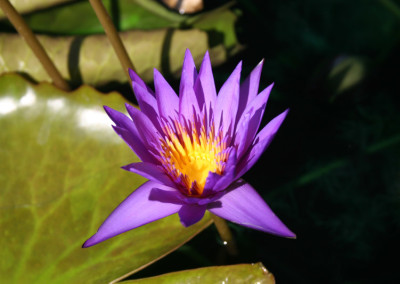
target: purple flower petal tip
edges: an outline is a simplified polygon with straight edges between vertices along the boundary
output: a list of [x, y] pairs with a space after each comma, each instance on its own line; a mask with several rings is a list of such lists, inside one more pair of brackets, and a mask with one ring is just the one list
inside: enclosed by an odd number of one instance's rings
[[201, 220], [207, 210], [223, 218], [244, 226], [284, 237], [295, 238], [295, 234], [284, 225], [252, 187], [239, 179], [247, 170], [251, 168], [271, 142], [289, 111], [288, 109], [269, 122], [262, 130], [258, 132], [273, 83], [259, 93], [259, 86], [264, 59], [256, 66], [244, 82], [240, 84], [242, 60], [237, 66], [218, 92], [215, 87], [209, 51], [205, 53], [199, 70], [197, 70], [190, 50], [186, 49], [185, 53], [178, 96], [158, 70], [154, 69], [154, 91], [131, 69], [129, 73], [140, 110], [126, 103], [129, 118], [122, 113], [105, 106], [104, 109], [115, 124], [114, 130], [132, 149], [143, 162], [130, 164], [121, 168], [143, 176], [150, 180], [135, 191], [116, 208], [99, 229], [97, 233], [84, 243], [83, 247], [88, 247], [122, 233], [178, 212], [182, 226], [190, 226]]
[[219, 200], [222, 206], [209, 209], [210, 212], [220, 217], [241, 225], [258, 230], [280, 236], [285, 237], [294, 238], [295, 234], [288, 229], [279, 219], [265, 202], [251, 186], [243, 181], [240, 180], [230, 186], [226, 194], [222, 196]]
[[131, 68], [128, 68], [128, 70], [131, 80], [134, 81], [137, 75], [136, 74]]

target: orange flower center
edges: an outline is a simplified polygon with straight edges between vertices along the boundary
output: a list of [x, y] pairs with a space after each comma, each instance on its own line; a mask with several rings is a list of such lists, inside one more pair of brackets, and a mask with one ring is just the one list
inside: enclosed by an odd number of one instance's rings
[[161, 140], [161, 144], [163, 151], [161, 155], [163, 158], [162, 163], [167, 173], [174, 180], [179, 182], [182, 187], [183, 193], [189, 196], [199, 196], [203, 193], [207, 178], [210, 172], [216, 173], [221, 175], [224, 170], [225, 163], [228, 157], [227, 151], [224, 152], [226, 145], [222, 138], [222, 131], [215, 133], [215, 129], [212, 125], [207, 132], [204, 122], [199, 132], [193, 120], [189, 126], [184, 126], [179, 122], [175, 120], [172, 125], [166, 124], [163, 128], [165, 135]]

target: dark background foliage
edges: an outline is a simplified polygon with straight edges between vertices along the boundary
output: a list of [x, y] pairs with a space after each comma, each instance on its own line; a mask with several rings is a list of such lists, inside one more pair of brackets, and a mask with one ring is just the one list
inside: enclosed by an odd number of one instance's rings
[[[133, 277], [137, 278], [174, 270], [220, 264], [262, 261], [267, 268], [274, 273], [278, 283], [396, 283], [400, 281], [396, 260], [399, 253], [400, 195], [400, 100], [399, 95], [400, 1], [345, 0], [270, 1], [240, 0], [234, 8], [241, 11], [242, 16], [237, 26], [241, 42], [247, 49], [214, 71], [217, 85], [221, 85], [239, 60], [244, 60], [243, 78], [263, 57], [265, 61], [260, 88], [276, 82], [266, 112], [264, 123], [288, 107], [291, 111], [274, 141], [258, 163], [244, 178], [260, 192], [277, 214], [298, 235], [296, 240], [282, 239], [231, 224], [240, 252], [236, 257], [227, 256], [213, 226], [174, 253]], [[206, 8], [217, 4], [207, 1]]]
[[[264, 198], [285, 224], [297, 234], [297, 240], [283, 239], [229, 223], [239, 248], [238, 256], [229, 256], [214, 227], [210, 227], [178, 250], [131, 277], [135, 279], [180, 270], [214, 265], [261, 262], [274, 274], [278, 283], [400, 283], [397, 260], [400, 250], [398, 243], [400, 235], [400, 91], [399, 83], [400, 49], [400, 0], [302, 0], [237, 0], [231, 8], [239, 17], [235, 28], [244, 49], [226, 62], [214, 69], [216, 84], [220, 87], [240, 60], [244, 61], [242, 75], [243, 80], [260, 60], [265, 59], [260, 90], [275, 82], [262, 125], [289, 107], [289, 114], [273, 142], [259, 161], [244, 177]], [[117, 83], [101, 87], [101, 91], [117, 90], [132, 100], [130, 85]], [[224, 0], [214, 1], [205, 1], [205, 10], [212, 10], [229, 2]], [[112, 15], [117, 28], [121, 19], [118, 4], [112, 3]], [[0, 31], [13, 31], [3, 22]], [[171, 77], [172, 83], [177, 90], [179, 81]], [[220, 34], [214, 31], [214, 39]], [[36, 24], [32, 18], [29, 24]]]

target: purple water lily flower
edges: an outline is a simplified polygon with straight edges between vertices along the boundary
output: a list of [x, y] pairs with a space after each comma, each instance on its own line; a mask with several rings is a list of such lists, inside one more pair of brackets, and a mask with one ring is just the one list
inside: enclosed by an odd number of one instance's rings
[[143, 176], [149, 180], [137, 189], [120, 204], [103, 223], [96, 234], [86, 241], [82, 247], [88, 247], [127, 231], [168, 216], [177, 213], [182, 224], [187, 227], [201, 220], [207, 210], [220, 217], [244, 226], [284, 237], [296, 237], [293, 233], [284, 225], [252, 187], [239, 178], [251, 168], [271, 142], [287, 114], [288, 109], [276, 117], [257, 133], [273, 84], [257, 94], [262, 66], [262, 62], [253, 70], [248, 78], [240, 86], [241, 61], [217, 94], [213, 77], [209, 55], [206, 52], [198, 74], [190, 50], [186, 50], [178, 96], [158, 71], [154, 69], [154, 78], [155, 92], [148, 87], [134, 71], [130, 70], [133, 87], [140, 109], [126, 105], [130, 118], [117, 111], [105, 106], [105, 110], [114, 123], [113, 129], [131, 148], [142, 161], [124, 166], [124, 169]]

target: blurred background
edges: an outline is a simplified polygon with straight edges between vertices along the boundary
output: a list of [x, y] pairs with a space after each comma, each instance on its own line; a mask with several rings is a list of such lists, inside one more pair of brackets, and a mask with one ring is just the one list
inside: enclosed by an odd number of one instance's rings
[[[143, 37], [146, 42], [154, 40], [156, 48], [148, 51], [150, 59], [145, 67], [135, 56], [140, 57], [140, 49], [132, 50], [134, 64], [140, 74], [151, 84], [151, 71], [154, 66], [163, 72], [177, 91], [184, 49], [191, 47], [198, 64], [206, 49], [210, 49], [217, 88], [221, 86], [239, 61], [243, 60], [242, 80], [264, 58], [264, 66], [260, 86], [260, 90], [275, 82], [262, 125], [289, 107], [290, 112], [274, 140], [260, 160], [244, 177], [264, 198], [277, 215], [297, 236], [296, 240], [283, 239], [231, 224], [239, 251], [238, 256], [230, 256], [226, 251], [214, 227], [210, 226], [192, 240], [171, 254], [131, 277], [135, 279], [179, 270], [215, 265], [261, 262], [273, 273], [278, 283], [400, 283], [398, 264], [400, 228], [400, 89], [399, 85], [400, 47], [400, 0], [304, 0], [241, 0], [231, 1], [206, 1], [192, 10], [182, 8], [186, 1], [150, 2], [150, 7], [140, 1], [132, 1], [142, 5], [129, 7], [129, 1], [104, 1], [119, 31], [140, 30], [162, 32], [161, 36]], [[75, 88], [86, 82], [104, 93], [115, 89], [135, 104], [129, 85], [119, 64], [105, 62], [94, 76], [89, 63], [79, 54], [85, 50], [84, 41], [89, 35], [102, 33], [102, 29], [92, 11], [84, 5], [86, 1], [62, 1], [56, 5], [25, 13], [25, 19], [35, 32], [41, 35], [70, 37], [67, 44], [70, 50], [61, 68], [70, 84]], [[17, 71], [29, 80], [35, 82], [49, 80], [42, 73], [13, 62], [16, 51], [8, 53], [3, 47], [2, 56], [10, 64], [2, 64], [3, 72]], [[13, 28], [3, 19], [0, 28], [5, 34], [13, 35]], [[125, 44], [129, 45], [130, 38], [127, 34]], [[179, 37], [179, 31], [188, 33]]]
[[[398, 263], [400, 226], [400, 90], [398, 82], [400, 73], [400, 1], [345, 1], [339, 0], [273, 1], [240, 0], [233, 7], [240, 15], [235, 26], [240, 43], [246, 48], [213, 71], [217, 82], [220, 87], [239, 60], [244, 60], [244, 76], [261, 60], [265, 59], [260, 88], [264, 88], [272, 82], [276, 82], [266, 110], [264, 123], [288, 107], [292, 110], [272, 143], [260, 160], [244, 178], [256, 188], [278, 215], [297, 235], [297, 240], [286, 240], [232, 225], [240, 251], [239, 257], [222, 259], [224, 263], [254, 262], [260, 260], [275, 276], [277, 283], [399, 283]], [[193, 267], [220, 263], [221, 259], [216, 256], [215, 228], [211, 227], [191, 242], [141, 273], [147, 273], [180, 263]], [[205, 1], [205, 8], [212, 4], [223, 1]]]

